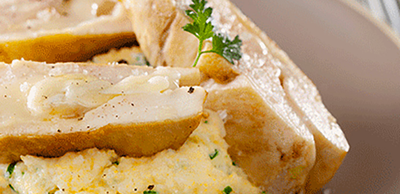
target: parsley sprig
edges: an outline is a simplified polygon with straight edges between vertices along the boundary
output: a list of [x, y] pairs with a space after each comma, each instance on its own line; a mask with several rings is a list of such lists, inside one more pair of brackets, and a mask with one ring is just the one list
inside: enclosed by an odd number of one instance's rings
[[[234, 60], [240, 60], [242, 54], [240, 50], [242, 43], [238, 35], [232, 40], [225, 36], [219, 33], [217, 34], [213, 31], [214, 27], [211, 22], [212, 8], [210, 7], [206, 8], [207, 0], [192, 0], [193, 4], [189, 5], [193, 10], [185, 10], [186, 15], [190, 17], [193, 21], [193, 23], [187, 23], [182, 29], [196, 36], [199, 40], [199, 44], [198, 53], [195, 61], [193, 67], [196, 66], [201, 55], [207, 53], [214, 53], [218, 54], [223, 57], [231, 63], [234, 64]], [[207, 51], [202, 51], [203, 42], [212, 37], [212, 49]]]

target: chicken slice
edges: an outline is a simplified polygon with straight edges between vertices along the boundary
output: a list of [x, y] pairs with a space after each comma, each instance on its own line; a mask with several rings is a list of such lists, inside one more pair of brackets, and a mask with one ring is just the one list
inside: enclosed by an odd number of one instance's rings
[[27, 60], [54, 62], [87, 61], [94, 55], [108, 50], [112, 48], [134, 43], [135, 39], [130, 22], [125, 9], [121, 2], [117, 0], [45, 0], [37, 1], [14, 0], [10, 1], [0, 1], [0, 42], [0, 61], [9, 63], [13, 60], [23, 58]]
[[[242, 51], [244, 56], [234, 67], [216, 54], [204, 54], [199, 61], [198, 66], [202, 73], [213, 80], [202, 84], [210, 93], [206, 105], [214, 110], [226, 111], [227, 117], [227, 142], [233, 147], [242, 140], [229, 141], [241, 128], [239, 122], [234, 121], [233, 111], [247, 113], [249, 118], [262, 114], [271, 115], [262, 122], [271, 122], [272, 127], [281, 128], [282, 124], [273, 119], [279, 114], [290, 130], [283, 130], [287, 133], [295, 133], [304, 127], [303, 122], [314, 137], [316, 149], [316, 164], [312, 167], [308, 180], [298, 183], [297, 187], [306, 187], [307, 192], [313, 192], [317, 190], [330, 180], [340, 165], [349, 148], [348, 144], [342, 132], [330, 113], [325, 108], [314, 85], [272, 41], [228, 0], [210, 0], [208, 5], [213, 8], [213, 23], [220, 32], [225, 33], [233, 37], [238, 34], [243, 41]], [[126, 4], [131, 10], [133, 28], [142, 50], [152, 65], [183, 66], [192, 66], [197, 50], [198, 40], [192, 35], [183, 31], [181, 27], [190, 22], [183, 12], [191, 2], [187, 0], [163, 0], [159, 1], [149, 0], [142, 1], [134, 0], [126, 0]], [[251, 97], [257, 96], [270, 108], [255, 109], [249, 106], [247, 112], [242, 109], [244, 102], [257, 104], [257, 100], [250, 99], [246, 101], [242, 99], [248, 92]], [[274, 187], [258, 176], [257, 168], [244, 167], [250, 178], [256, 183], [267, 188]], [[260, 122], [253, 119], [248, 119], [252, 127], [258, 127], [266, 131], [272, 129], [266, 126], [261, 127]], [[283, 192], [296, 192], [297, 188], [290, 184]], [[231, 153], [234, 157], [240, 153], [238, 149], [232, 148]], [[247, 79], [243, 87], [239, 87], [237, 81]], [[203, 49], [207, 50], [212, 47], [208, 42]], [[251, 136], [261, 141], [263, 136]], [[243, 127], [245, 132], [250, 127]], [[294, 171], [298, 172], [303, 170], [295, 169]], [[249, 92], [251, 88], [255, 92]], [[237, 79], [241, 76], [246, 78]], [[303, 139], [307, 140], [306, 134]], [[155, 26], [160, 23], [164, 25]], [[308, 161], [312, 161], [311, 157]]]
[[[258, 38], [258, 41], [253, 41], [255, 48], [258, 43], [266, 57], [270, 61], [279, 68], [281, 72], [279, 76], [281, 84], [284, 89], [289, 103], [296, 113], [304, 122], [314, 137], [316, 146], [316, 163], [310, 173], [307, 183], [306, 189], [307, 193], [313, 193], [317, 191], [330, 181], [341, 164], [347, 153], [350, 147], [346, 139], [344, 134], [337, 123], [335, 118], [331, 115], [324, 105], [316, 87], [312, 82], [289, 58], [286, 53], [279, 48], [269, 37], [256, 26], [231, 3], [225, 0], [211, 0], [219, 5], [220, 11], [214, 11], [217, 13], [223, 13], [228, 10], [223, 8], [229, 8], [231, 15], [226, 13], [220, 16], [220, 21], [224, 27], [231, 25], [233, 28], [229, 30], [240, 32], [242, 28], [242, 34], [248, 33]], [[232, 24], [239, 22], [245, 27]], [[235, 17], [236, 15], [236, 19], [226, 19]], [[252, 69], [255, 65], [250, 66]]]
[[[206, 103], [207, 108], [218, 111], [225, 121], [226, 135], [225, 139], [230, 146], [228, 150], [232, 158], [244, 171], [252, 182], [259, 186], [264, 190], [271, 193], [302, 193], [309, 173], [315, 162], [315, 149], [314, 140], [312, 136], [305, 126], [282, 96], [282, 92], [275, 86], [271, 83], [264, 83], [271, 86], [271, 93], [265, 92], [268, 96], [264, 96], [256, 86], [247, 76], [239, 75], [232, 81], [227, 84], [218, 84], [212, 79], [205, 82], [202, 85], [209, 93]], [[268, 77], [264, 81], [268, 82]]]
[[194, 68], [162, 68], [138, 67], [122, 65], [78, 64], [72, 63], [50, 64], [22, 61], [15, 61], [11, 64], [0, 63], [0, 95], [2, 99], [0, 105], [0, 163], [9, 163], [17, 161], [21, 155], [36, 155], [49, 157], [60, 156], [69, 151], [73, 151], [96, 147], [114, 149], [118, 154], [136, 157], [152, 155], [167, 148], [179, 148], [198, 125], [203, 116], [203, 106], [206, 96], [206, 91], [199, 86], [187, 87], [179, 87], [179, 83], [187, 81], [194, 83], [188, 77], [182, 79], [181, 72], [194, 79], [198, 78], [199, 71]]
[[[243, 65], [239, 64], [237, 69], [232, 69], [225, 60], [214, 54], [200, 58], [199, 67], [202, 72], [213, 78], [201, 84], [210, 93], [205, 106], [216, 111], [227, 113], [225, 126], [227, 131], [226, 140], [230, 146], [229, 151], [232, 157], [247, 174], [252, 182], [270, 192], [275, 193], [294, 193], [303, 191], [308, 173], [314, 165], [315, 157], [315, 147], [313, 137], [300, 119], [289, 105], [279, 79], [280, 69], [266, 60], [243, 61]], [[191, 43], [197, 41], [194, 37], [185, 35], [181, 27], [190, 21], [184, 16], [183, 9], [187, 6], [187, 2], [179, 1], [137, 1], [129, 0], [133, 22], [133, 27], [143, 51], [151, 64], [157, 65], [186, 66], [192, 65], [197, 44]], [[251, 58], [255, 52], [259, 52], [257, 45], [254, 49], [254, 37], [249, 36], [244, 42], [244, 48], [243, 52]], [[180, 49], [185, 49], [185, 54], [169, 56], [168, 53], [180, 53], [181, 50], [170, 50], [176, 48], [170, 45], [181, 43]], [[159, 23], [163, 20], [168, 20], [162, 31], [157, 31], [152, 24]], [[261, 66], [251, 69], [246, 66], [250, 62], [261, 63]], [[219, 78], [209, 72], [218, 72], [225, 69], [229, 69], [225, 73], [221, 73]], [[170, 63], [175, 60], [182, 63]], [[170, 60], [170, 56], [178, 59]], [[228, 66], [220, 68], [220, 64]], [[161, 52], [151, 52], [157, 49]]]

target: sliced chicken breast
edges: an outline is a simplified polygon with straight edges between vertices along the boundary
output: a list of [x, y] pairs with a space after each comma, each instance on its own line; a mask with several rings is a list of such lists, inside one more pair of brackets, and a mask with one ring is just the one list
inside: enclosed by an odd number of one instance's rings
[[[240, 164], [253, 182], [275, 193], [295, 193], [304, 189], [308, 192], [315, 192], [330, 180], [340, 165], [349, 148], [343, 133], [332, 116], [323, 105], [317, 90], [310, 80], [300, 71], [281, 49], [231, 3], [227, 0], [210, 0], [208, 5], [214, 9], [212, 22], [220, 32], [228, 34], [232, 37], [239, 35], [243, 42], [242, 50], [243, 56], [241, 60], [233, 66], [223, 58], [215, 54], [204, 54], [200, 59], [198, 66], [202, 73], [211, 79], [201, 84], [210, 92], [206, 106], [214, 110], [226, 113], [227, 142], [231, 145], [230, 154]], [[191, 21], [183, 14], [191, 2], [187, 0], [163, 0], [159, 1], [149, 0], [126, 0], [127, 6], [131, 9], [132, 25], [142, 50], [152, 65], [161, 66], [191, 66], [197, 53], [198, 41], [192, 34], [185, 32], [180, 28]], [[290, 169], [285, 166], [278, 171], [272, 163], [290, 154], [275, 154], [275, 160], [266, 160], [266, 154], [256, 154], [255, 148], [247, 157], [238, 158], [246, 147], [237, 145], [247, 140], [240, 139], [247, 132], [251, 138], [247, 141], [258, 143], [258, 153], [278, 153], [276, 147], [288, 147], [296, 145], [296, 140], [302, 140], [308, 146], [315, 146], [316, 154], [315, 166], [313, 150], [304, 155], [303, 161], [307, 161], [309, 166]], [[301, 181], [296, 181], [291, 185], [284, 181], [278, 184], [282, 177], [278, 172], [285, 168], [291, 172], [302, 173], [306, 174]], [[260, 166], [256, 169], [249, 161], [257, 161], [253, 158], [259, 158], [259, 163], [271, 167], [270, 171]], [[260, 143], [273, 138], [282, 145], [272, 147], [267, 143]], [[282, 141], [286, 138], [277, 132], [279, 131], [289, 137], [299, 135], [290, 142]], [[203, 50], [211, 49], [211, 45], [206, 43]], [[276, 133], [276, 136], [268, 138], [267, 133]], [[248, 124], [239, 118], [248, 118]], [[315, 139], [307, 137], [311, 132]], [[258, 135], [254, 135], [254, 131], [259, 131]]]
[[[108, 65], [67, 63], [51, 64], [23, 61], [15, 61], [11, 64], [0, 63], [0, 91], [2, 103], [0, 103], [0, 163], [9, 163], [18, 161], [21, 155], [34, 155], [50, 157], [61, 156], [67, 152], [81, 150], [95, 147], [113, 149], [120, 155], [136, 157], [152, 155], [167, 148], [179, 148], [198, 125], [203, 116], [203, 106], [206, 96], [205, 90], [198, 86], [188, 87], [179, 87], [180, 83], [184, 84], [186, 79], [192, 84], [199, 76], [199, 70], [192, 68], [162, 68], [138, 67], [122, 65]], [[183, 78], [182, 73], [191, 78]]]

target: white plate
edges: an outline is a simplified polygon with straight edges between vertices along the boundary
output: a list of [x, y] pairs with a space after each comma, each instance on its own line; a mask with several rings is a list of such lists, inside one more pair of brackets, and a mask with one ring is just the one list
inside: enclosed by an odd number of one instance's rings
[[326, 187], [332, 193], [400, 193], [400, 42], [388, 28], [374, 19], [354, 3], [338, 0], [232, 0], [235, 4], [287, 52], [291, 58], [316, 84], [327, 107], [338, 120], [351, 146], [351, 150], [334, 178]]

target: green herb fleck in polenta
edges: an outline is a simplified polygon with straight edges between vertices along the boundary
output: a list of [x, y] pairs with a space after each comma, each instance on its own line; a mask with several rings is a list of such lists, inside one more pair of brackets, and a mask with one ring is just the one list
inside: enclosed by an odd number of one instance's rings
[[218, 150], [216, 148], [214, 152], [214, 153], [209, 155], [209, 156], [211, 160], [215, 158], [218, 154]]
[[233, 190], [230, 186], [226, 186], [228, 187], [225, 187], [223, 191], [224, 193], [225, 194], [230, 194]]
[[148, 190], [150, 191], [144, 191], [143, 194], [157, 194], [157, 192], [152, 190]]
[[14, 188], [10, 183], [9, 186], [14, 192], [19, 193], [19, 192], [14, 189]]
[[6, 178], [10, 178], [13, 173], [16, 163], [15, 161], [15, 163], [11, 163], [7, 168], [5, 175]]

